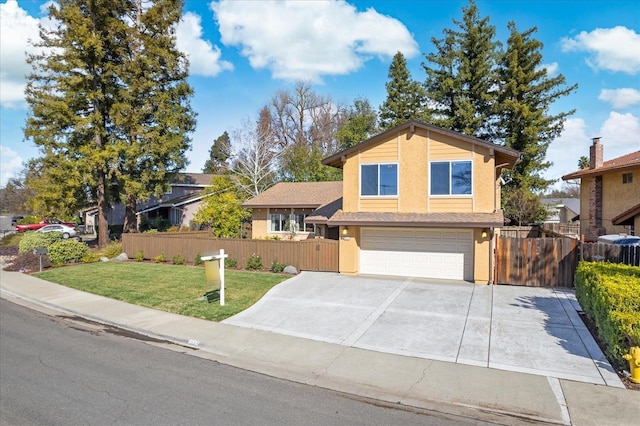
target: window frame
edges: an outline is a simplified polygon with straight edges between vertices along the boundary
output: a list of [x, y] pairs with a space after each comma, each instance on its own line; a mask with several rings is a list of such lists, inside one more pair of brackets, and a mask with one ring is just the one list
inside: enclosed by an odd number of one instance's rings
[[[429, 182], [428, 195], [429, 197], [444, 198], [468, 198], [474, 196], [474, 164], [473, 159], [444, 159], [440, 160], [429, 160], [428, 177]], [[453, 163], [469, 163], [471, 176], [470, 188], [470, 192], [458, 194], [456, 193], [452, 193], [452, 173]], [[433, 163], [448, 163], [449, 169], [448, 193], [442, 194], [433, 194], [432, 177]]]
[[[376, 199], [383, 198], [398, 198], [400, 191], [400, 168], [398, 162], [391, 161], [389, 162], [381, 162], [365, 163], [361, 163], [359, 169], [359, 196], [362, 198], [372, 198]], [[396, 174], [396, 194], [390, 194], [380, 195], [380, 175], [381, 177], [380, 168], [382, 166], [387, 166], [391, 165], [395, 166]], [[377, 166], [377, 184], [376, 182], [377, 193], [376, 195], [370, 194], [365, 196], [362, 192], [363, 188], [362, 182], [363, 174], [363, 166]]]
[[622, 184], [629, 184], [633, 183], [633, 174], [632, 172], [628, 172], [626, 173], [622, 173]]

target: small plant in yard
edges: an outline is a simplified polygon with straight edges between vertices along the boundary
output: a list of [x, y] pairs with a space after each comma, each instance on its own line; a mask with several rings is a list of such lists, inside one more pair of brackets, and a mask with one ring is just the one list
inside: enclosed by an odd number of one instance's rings
[[136, 260], [134, 261], [140, 262], [144, 261], [144, 254], [143, 250], [139, 250], [135, 255], [134, 259]]
[[237, 267], [238, 263], [236, 259], [232, 258], [227, 258], [225, 261], [225, 267], [232, 268], [233, 268]]
[[271, 266], [270, 270], [275, 273], [281, 273], [285, 269], [286, 265], [282, 263], [280, 263], [276, 260], [274, 260], [271, 265]]
[[101, 256], [97, 253], [89, 251], [79, 260], [83, 263], [95, 263], [99, 261]]
[[200, 253], [197, 253], [195, 258], [194, 263], [197, 266], [202, 265], [204, 263], [202, 259], [202, 257]]
[[172, 263], [175, 265], [182, 265], [185, 263], [185, 259], [184, 256], [179, 255], [175, 255], [172, 259]]
[[121, 254], [123, 251], [122, 247], [122, 243], [120, 242], [113, 241], [108, 244], [103, 250], [102, 248], [102, 255], [110, 259], [114, 258]]
[[45, 233], [29, 231], [24, 234], [19, 243], [19, 253], [31, 252], [36, 248], [46, 248], [55, 242], [62, 239], [62, 234], [59, 232], [49, 232]]
[[260, 256], [253, 254], [247, 261], [247, 263], [246, 268], [250, 270], [258, 270], [263, 269], [263, 267], [262, 260]]
[[156, 263], [163, 263], [167, 261], [167, 257], [165, 253], [164, 252], [154, 257], [153, 260]]

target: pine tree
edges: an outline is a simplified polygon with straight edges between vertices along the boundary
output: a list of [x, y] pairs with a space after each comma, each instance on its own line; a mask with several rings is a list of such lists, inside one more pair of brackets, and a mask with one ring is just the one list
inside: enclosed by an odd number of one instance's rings
[[469, 5], [463, 9], [463, 21], [453, 20], [459, 30], [445, 29], [443, 39], [432, 38], [436, 51], [425, 56], [427, 62], [422, 64], [427, 76], [425, 84], [427, 97], [434, 106], [431, 112], [434, 124], [472, 136], [483, 138], [490, 138], [492, 134], [493, 110], [497, 88], [495, 70], [499, 43], [494, 41], [495, 27], [489, 24], [489, 17], [480, 18], [479, 11], [474, 1], [470, 1]]
[[387, 130], [410, 120], [429, 121], [425, 93], [421, 84], [413, 80], [407, 67], [407, 63], [404, 56], [401, 52], [397, 52], [394, 56], [389, 69], [388, 77], [389, 81], [386, 83], [387, 97], [380, 107], [379, 118], [379, 126], [381, 130]]
[[369, 102], [366, 98], [356, 98], [347, 111], [343, 126], [337, 131], [336, 136], [339, 145], [339, 149], [343, 150], [355, 145], [373, 136], [377, 131], [377, 113], [371, 106]]
[[231, 155], [231, 143], [229, 134], [225, 131], [222, 135], [216, 138], [209, 152], [209, 157], [206, 161], [202, 170], [203, 173], [216, 174], [221, 174], [227, 172], [229, 167], [227, 162]]
[[577, 89], [577, 85], [565, 86], [566, 79], [562, 74], [550, 78], [542, 64], [542, 43], [531, 37], [538, 30], [534, 27], [521, 33], [517, 31], [515, 23], [511, 22], [508, 25], [510, 32], [506, 51], [502, 57], [499, 70], [500, 90], [497, 105], [497, 112], [499, 117], [497, 137], [506, 146], [520, 151], [522, 155], [512, 171], [508, 172], [510, 180], [505, 189], [520, 188], [535, 192], [544, 191], [553, 181], [545, 179], [541, 175], [551, 164], [545, 157], [550, 142], [561, 134], [565, 119], [573, 114], [575, 110], [554, 115], [549, 115], [549, 107], [555, 101]]
[[50, 7], [49, 14], [59, 24], [52, 30], [41, 29], [41, 52], [27, 57], [34, 70], [28, 77], [26, 97], [30, 110], [25, 129], [25, 136], [36, 144], [47, 161], [57, 160], [60, 167], [77, 171], [77, 182], [75, 173], [68, 176], [70, 192], [79, 190], [98, 205], [99, 245], [108, 242], [107, 214], [112, 204], [124, 197], [127, 211], [125, 223], [132, 227], [137, 199], [147, 198], [152, 193], [164, 193], [169, 178], [186, 164], [185, 154], [190, 142], [186, 136], [194, 126], [194, 115], [187, 102], [192, 91], [186, 82], [187, 62], [176, 49], [172, 29], [180, 17], [182, 3], [178, 0], [158, 0], [143, 8], [141, 0], [60, 0], [57, 7]]

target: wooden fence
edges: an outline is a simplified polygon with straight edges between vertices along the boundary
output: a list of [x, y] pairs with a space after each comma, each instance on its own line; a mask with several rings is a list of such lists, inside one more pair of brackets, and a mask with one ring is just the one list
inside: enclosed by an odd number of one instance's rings
[[585, 243], [569, 238], [506, 238], [501, 236], [498, 240], [496, 250], [496, 284], [506, 284], [545, 287], [573, 287], [573, 280], [576, 268], [580, 260], [591, 261], [606, 261], [631, 265], [640, 266], [640, 246], [618, 246], [610, 244], [594, 243]]
[[298, 241], [253, 240], [247, 239], [220, 239], [211, 237], [208, 231], [191, 232], [134, 234], [122, 234], [123, 251], [131, 258], [135, 257], [136, 253], [142, 251], [145, 259], [151, 259], [164, 253], [170, 262], [175, 255], [183, 256], [187, 262], [193, 262], [198, 254], [203, 255], [216, 252], [223, 248], [230, 258], [236, 260], [239, 267], [244, 267], [251, 256], [259, 255], [265, 268], [269, 268], [274, 260], [284, 264], [294, 266], [299, 270], [338, 272], [339, 241], [322, 239], [311, 239]]

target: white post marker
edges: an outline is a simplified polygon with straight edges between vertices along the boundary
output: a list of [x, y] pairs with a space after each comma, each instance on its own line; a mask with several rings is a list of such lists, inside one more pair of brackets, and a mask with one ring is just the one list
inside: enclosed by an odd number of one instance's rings
[[202, 256], [201, 258], [205, 263], [205, 276], [208, 284], [213, 285], [220, 285], [220, 305], [225, 306], [224, 281], [224, 259], [229, 256], [224, 253], [224, 249], [220, 249], [219, 255], [212, 255]]

